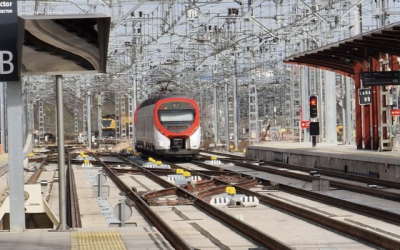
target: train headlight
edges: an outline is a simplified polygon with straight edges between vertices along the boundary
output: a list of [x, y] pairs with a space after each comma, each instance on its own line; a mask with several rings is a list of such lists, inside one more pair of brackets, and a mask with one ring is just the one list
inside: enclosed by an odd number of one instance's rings
[[170, 148], [173, 149], [180, 149], [184, 147], [182, 147], [183, 143], [183, 139], [177, 138], [171, 140]]
[[173, 108], [177, 109], [180, 108], [181, 104], [179, 103], [174, 103], [172, 104]]

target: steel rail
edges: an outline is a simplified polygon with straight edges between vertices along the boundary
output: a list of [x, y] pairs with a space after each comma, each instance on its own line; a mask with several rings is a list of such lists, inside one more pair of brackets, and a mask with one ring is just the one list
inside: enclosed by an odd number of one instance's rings
[[[361, 242], [365, 242], [371, 245], [388, 249], [400, 249], [400, 242], [380, 234], [340, 221], [332, 219], [328, 217], [300, 207], [288, 204], [288, 203], [271, 198], [246, 189], [244, 187], [249, 185], [248, 182], [243, 182], [243, 187], [240, 183], [235, 185], [234, 185], [238, 192], [250, 196], [256, 196], [260, 201], [266, 205], [273, 207], [302, 218], [308, 221], [337, 232], [351, 238], [356, 238]], [[370, 210], [374, 210], [374, 215], [380, 218], [380, 214], [385, 213], [385, 211], [360, 205], [355, 205], [350, 202], [348, 202], [337, 199], [339, 206], [343, 207], [340, 202], [344, 202], [348, 207], [359, 207], [351, 209], [368, 213]], [[213, 170], [220, 170], [222, 168], [195, 161], [194, 163]], [[311, 194], [312, 192], [305, 190], [301, 190], [288, 186], [286, 190], [297, 191], [296, 194], [305, 192], [306, 193]], [[399, 215], [397, 214], [389, 213], [385, 215], [385, 220], [390, 221], [390, 217], [392, 220], [394, 215], [398, 221]], [[207, 204], [212, 207], [212, 206], [198, 197], [194, 202], [194, 205], [198, 206], [207, 211], [207, 209], [202, 206], [204, 204], [198, 204], [199, 199]], [[189, 192], [181, 188], [177, 188], [177, 193], [183, 191], [182, 195], [188, 196]], [[227, 185], [232, 185], [231, 183], [220, 180], [214, 180]], [[169, 165], [175, 168], [181, 168], [183, 167], [171, 164]], [[320, 197], [323, 195], [315, 193], [311, 196]], [[223, 187], [218, 187], [214, 189], [217, 191], [223, 190]], [[173, 185], [163, 179], [162, 182], [166, 182], [169, 186]], [[333, 197], [324, 197], [329, 199], [333, 199]], [[190, 170], [193, 174], [197, 171]], [[156, 182], [158, 177], [154, 177]], [[207, 194], [207, 190], [202, 193]], [[242, 174], [242, 176], [247, 176], [249, 175]], [[218, 218], [222, 221], [225, 219]], [[286, 188], [286, 184], [282, 186]], [[154, 175], [154, 174], [146, 170], [148, 172]]]
[[[310, 199], [337, 207], [346, 209], [366, 216], [370, 216], [377, 219], [396, 225], [400, 225], [400, 215], [389, 211], [354, 203], [334, 197], [310, 191], [304, 189], [298, 188], [283, 184], [279, 184], [279, 189], [283, 191], [297, 195], [306, 198]], [[204, 168], [211, 170], [216, 170], [221, 168], [219, 167], [213, 166], [200, 162], [194, 162]], [[270, 181], [258, 178], [256, 178], [265, 183], [270, 183]], [[247, 174], [240, 173], [244, 176]], [[230, 169], [225, 171], [231, 171]]]
[[277, 167], [285, 167], [290, 169], [295, 170], [306, 172], [308, 172], [311, 170], [316, 170], [321, 174], [328, 176], [352, 181], [356, 181], [371, 184], [375, 184], [381, 186], [383, 186], [389, 188], [400, 189], [400, 183], [398, 182], [389, 181], [380, 179], [363, 176], [352, 174], [348, 174], [335, 171], [318, 168], [310, 168], [282, 163], [278, 162], [270, 161], [265, 161], [266, 164]]
[[[360, 227], [351, 225], [351, 224], [336, 220], [303, 208], [298, 206], [292, 205], [282, 201], [254, 192], [243, 187], [239, 184], [232, 184], [219, 180], [221, 182], [235, 187], [238, 193], [244, 194], [248, 196], [255, 196], [264, 204], [303, 218], [308, 221], [312, 222], [335, 231], [337, 231], [346, 236], [355, 238], [362, 242], [366, 242], [375, 246], [387, 249], [400, 249], [400, 242], [391, 238]], [[200, 162], [200, 166], [209, 165]], [[367, 208], [364, 207], [365, 211], [371, 208]], [[380, 210], [381, 214], [384, 211]], [[195, 162], [197, 165], [199, 162]], [[328, 197], [331, 199], [334, 197]], [[303, 191], [310, 192], [305, 190]]]
[[[270, 249], [280, 249], [284, 250], [289, 249], [293, 249], [292, 247], [280, 241], [275, 238], [270, 236], [259, 230], [237, 219], [204, 201], [191, 193], [187, 191], [182, 188], [178, 187], [153, 173], [150, 168], [149, 170], [142, 168], [145, 176], [151, 179], [159, 184], [165, 188], [176, 188], [176, 194], [187, 199], [193, 199], [193, 205], [197, 207], [201, 210], [207, 213], [211, 216], [222, 222], [229, 227], [234, 229], [239, 232], [243, 235], [257, 243], [262, 246], [266, 247]], [[126, 160], [136, 165], [136, 164], [124, 158]]]
[[[337, 171], [324, 169], [316, 167], [317, 168], [312, 168], [288, 164], [280, 162], [272, 161], [263, 161], [264, 163], [272, 166], [279, 167], [306, 172], [308, 172], [311, 170], [317, 170], [321, 174], [328, 176], [352, 181], [356, 181], [370, 184], [374, 184], [390, 188], [400, 189], [400, 182], [396, 182], [384, 180], [353, 174], [339, 172]], [[230, 155], [219, 152], [214, 152], [200, 151], [205, 153], [219, 155], [219, 156], [230, 157]], [[231, 158], [228, 160], [239, 160], [237, 161], [244, 160], [242, 161], [249, 160], [248, 158], [238, 156], [232, 156], [236, 158]], [[254, 159], [249, 159], [258, 161], [260, 160]], [[219, 160], [223, 161], [226, 159], [221, 159]]]
[[137, 208], [150, 224], [154, 225], [169, 242], [174, 248], [184, 250], [188, 249], [193, 250], [193, 249], [180, 235], [176, 234], [174, 230], [166, 223], [162, 219], [159, 215], [152, 210], [141, 197], [124, 183], [107, 164], [106, 164], [95, 154], [90, 154], [97, 159], [97, 161], [102, 163], [103, 168], [111, 179], [119, 189], [123, 191], [129, 199], [130, 199], [135, 203]]
[[238, 193], [241, 193], [250, 196], [255, 196], [263, 203], [268, 205], [279, 209], [300, 217], [312, 222], [316, 223], [331, 230], [340, 232], [345, 235], [350, 237], [354, 237], [362, 242], [363, 241], [378, 247], [381, 247], [385, 249], [400, 249], [400, 242], [392, 238], [374, 232], [368, 229], [366, 229], [343, 222], [338, 220], [332, 219], [324, 215], [318, 213], [312, 212], [306, 209], [296, 206], [292, 205], [288, 205], [288, 203], [259, 194], [243, 188], [237, 185], [234, 185]]
[[40, 163], [39, 166], [34, 173], [35, 174], [32, 174], [26, 183], [29, 184], [33, 184], [37, 183], [38, 180], [43, 170], [43, 166], [47, 161], [49, 157], [49, 153]]
[[[400, 216], [399, 214], [377, 208], [354, 203], [334, 197], [320, 194], [320, 193], [310, 191], [290, 186], [291, 185], [280, 184], [279, 188], [283, 191], [297, 195], [305, 198], [310, 199], [351, 211], [380, 220], [396, 225], [400, 225]], [[216, 166], [211, 165], [196, 161], [193, 161], [197, 164], [201, 165], [201, 167], [212, 170], [214, 175], [225, 175], [229, 173], [237, 174], [237, 172], [232, 171]], [[249, 164], [245, 166], [250, 165], [250, 167], [256, 167], [256, 171], [259, 167], [263, 171], [266, 167], [257, 166]], [[195, 171], [204, 176], [210, 175], [205, 171], [201, 171]], [[118, 157], [122, 160], [129, 162], [130, 161], [118, 155]], [[258, 179], [264, 183], [269, 183], [269, 181], [262, 179]], [[243, 176], [252, 176], [241, 173], [239, 173]], [[175, 168], [181, 168], [183, 167], [177, 166]], [[153, 173], [158, 170], [152, 170]], [[305, 177], [313, 178], [309, 176]], [[173, 164], [170, 165], [174, 166]]]
[[[330, 186], [341, 189], [368, 195], [389, 200], [396, 201], [400, 201], [400, 194], [388, 192], [384, 192], [380, 190], [363, 187], [359, 185], [352, 184], [340, 182], [338, 181], [330, 180]], [[321, 178], [317, 178], [312, 176], [290, 172], [278, 169], [271, 168], [264, 166], [259, 166], [241, 162], [234, 162], [235, 165], [244, 167], [259, 171], [278, 175], [292, 178], [309, 182], [316, 179], [323, 179]], [[225, 160], [221, 160], [221, 162], [228, 162]]]
[[70, 228], [80, 228], [82, 227], [82, 223], [80, 213], [78, 196], [77, 193], [75, 180], [74, 173], [71, 163], [71, 155], [68, 149], [67, 152], [67, 169], [66, 173], [67, 179], [66, 180], [67, 189], [66, 187], [67, 193], [67, 220]]
[[145, 169], [146, 176], [161, 185], [167, 188], [174, 187], [176, 188], [176, 194], [183, 197], [193, 199], [193, 205], [197, 207], [201, 210], [207, 212], [210, 216], [215, 218], [225, 223], [227, 226], [236, 230], [250, 239], [265, 247], [273, 249], [294, 249], [286, 244], [243, 222], [229, 215], [199, 198], [187, 191], [182, 188], [176, 186], [161, 178], [154, 174], [150, 171]]

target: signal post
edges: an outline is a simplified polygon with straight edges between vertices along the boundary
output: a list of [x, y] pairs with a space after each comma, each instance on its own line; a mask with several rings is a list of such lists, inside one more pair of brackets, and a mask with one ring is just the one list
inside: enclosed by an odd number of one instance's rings
[[309, 108], [310, 124], [309, 122], [310, 135], [312, 139], [312, 147], [316, 147], [317, 142], [316, 141], [316, 136], [320, 135], [319, 134], [319, 122], [317, 122], [318, 116], [318, 99], [317, 95], [310, 95], [309, 100]]

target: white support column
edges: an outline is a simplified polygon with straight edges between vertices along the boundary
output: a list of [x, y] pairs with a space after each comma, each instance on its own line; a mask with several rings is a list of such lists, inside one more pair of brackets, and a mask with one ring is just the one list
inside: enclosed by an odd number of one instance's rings
[[345, 90], [346, 88], [345, 95], [345, 103], [344, 101], [345, 107], [345, 113], [344, 118], [345, 121], [343, 129], [345, 141], [346, 144], [351, 144], [354, 142], [353, 137], [353, 132], [354, 124], [352, 115], [353, 113], [353, 101], [352, 103], [353, 97], [351, 93], [355, 92], [354, 91], [354, 86], [352, 82], [352, 79], [348, 77], [345, 77]]
[[102, 106], [103, 92], [99, 92], [97, 96], [97, 115], [98, 139], [101, 140], [103, 139], [102, 126]]
[[[309, 114], [309, 94], [310, 96], [309, 89], [309, 76], [308, 78], [309, 68], [307, 67], [303, 67], [302, 65], [301, 70], [301, 86], [302, 102], [301, 107], [302, 105], [302, 120], [307, 121], [311, 120], [310, 119]], [[309, 142], [309, 130], [305, 128], [304, 133], [304, 142]]]
[[213, 95], [214, 105], [214, 142], [215, 146], [219, 143], [219, 139], [218, 135], [219, 129], [219, 107], [218, 102], [217, 89], [218, 87], [216, 83], [214, 83]]
[[58, 165], [59, 187], [59, 214], [60, 224], [58, 228], [59, 231], [68, 230], [67, 222], [66, 191], [66, 175], [64, 139], [64, 115], [63, 108], [64, 110], [63, 99], [63, 91], [62, 84], [63, 80], [61, 75], [56, 75], [56, 86], [57, 120], [58, 154]]
[[121, 138], [120, 136], [121, 141], [126, 139], [127, 138], [126, 125], [126, 108], [125, 101], [126, 103], [125, 97], [126, 99], [125, 95], [123, 95], [119, 98], [121, 98], [120, 107], [120, 125], [121, 129], [120, 132]]
[[120, 94], [117, 90], [115, 93], [115, 138], [119, 140], [121, 139], [120, 134]]
[[24, 140], [23, 135], [23, 125], [22, 84], [21, 82], [8, 82], [7, 87], [7, 113], [13, 115], [8, 115], [7, 119], [8, 125], [8, 137], [13, 139], [8, 140], [9, 148], [8, 154], [9, 174], [10, 205], [10, 231], [15, 232], [22, 232], [25, 228], [25, 217], [24, 194], [24, 167], [23, 163], [24, 159], [23, 152], [23, 144]]
[[227, 80], [224, 84], [224, 99], [225, 105], [224, 109], [225, 113], [225, 130], [226, 152], [229, 152], [230, 146], [230, 137], [229, 132], [230, 134], [229, 121], [229, 104], [228, 97], [229, 99], [228, 92], [228, 83]]
[[91, 126], [91, 92], [89, 88], [87, 91], [87, 115], [88, 133], [87, 131], [88, 137], [88, 147], [90, 151], [92, 148], [92, 143]]
[[74, 106], [74, 134], [75, 142], [78, 143], [79, 141], [79, 124], [78, 109], [78, 105], [77, 101], [75, 101]]
[[336, 98], [336, 86], [335, 73], [330, 71], [325, 71], [325, 121], [326, 127], [325, 131], [326, 135], [326, 143], [337, 143], [337, 133], [336, 129], [337, 125]]
[[137, 105], [137, 99], [138, 101], [137, 94], [137, 88], [136, 75], [133, 79], [133, 100], [132, 112], [131, 117], [132, 115], [132, 136], [133, 140], [132, 147], [134, 151], [136, 151], [135, 142], [135, 132], [136, 134], [134, 123], [134, 112], [136, 111]]
[[[5, 82], [1, 82], [0, 84], [1, 98], [1, 143], [3, 150], [4, 153], [8, 152], [8, 149], [6, 137], [7, 132], [6, 121], [6, 84]], [[32, 122], [33, 124], [33, 120], [32, 118]], [[33, 107], [33, 102], [32, 105]]]
[[[83, 117], [82, 124], [82, 128], [83, 134], [86, 134], [87, 133], [86, 129], [87, 125], [87, 105], [84, 101], [83, 103], [82, 112]], [[85, 142], [86, 144], [86, 141]]]
[[44, 124], [45, 116], [44, 109], [44, 105], [42, 99], [40, 99], [39, 102], [39, 145], [45, 144], [44, 143], [45, 126]]
[[128, 122], [127, 137], [127, 139], [133, 139], [132, 132], [133, 134], [133, 119], [134, 115], [133, 102], [133, 96], [134, 98], [133, 90], [130, 89], [128, 92], [128, 120], [127, 118]]

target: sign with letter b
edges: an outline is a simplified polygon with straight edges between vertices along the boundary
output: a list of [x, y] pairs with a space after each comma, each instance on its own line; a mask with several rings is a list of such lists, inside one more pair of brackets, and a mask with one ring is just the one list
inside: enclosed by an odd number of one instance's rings
[[1, 36], [0, 43], [0, 82], [16, 81], [20, 81], [20, 74], [18, 65], [18, 61], [19, 57], [17, 48], [19, 43], [18, 36], [18, 13], [17, 2], [19, 1], [13, 0], [9, 0], [7, 1], [3, 1], [0, 5], [0, 32]]
[[14, 66], [12, 62], [13, 58], [13, 54], [9, 51], [0, 51], [0, 73], [1, 75], [6, 74], [11, 74], [14, 70]]

